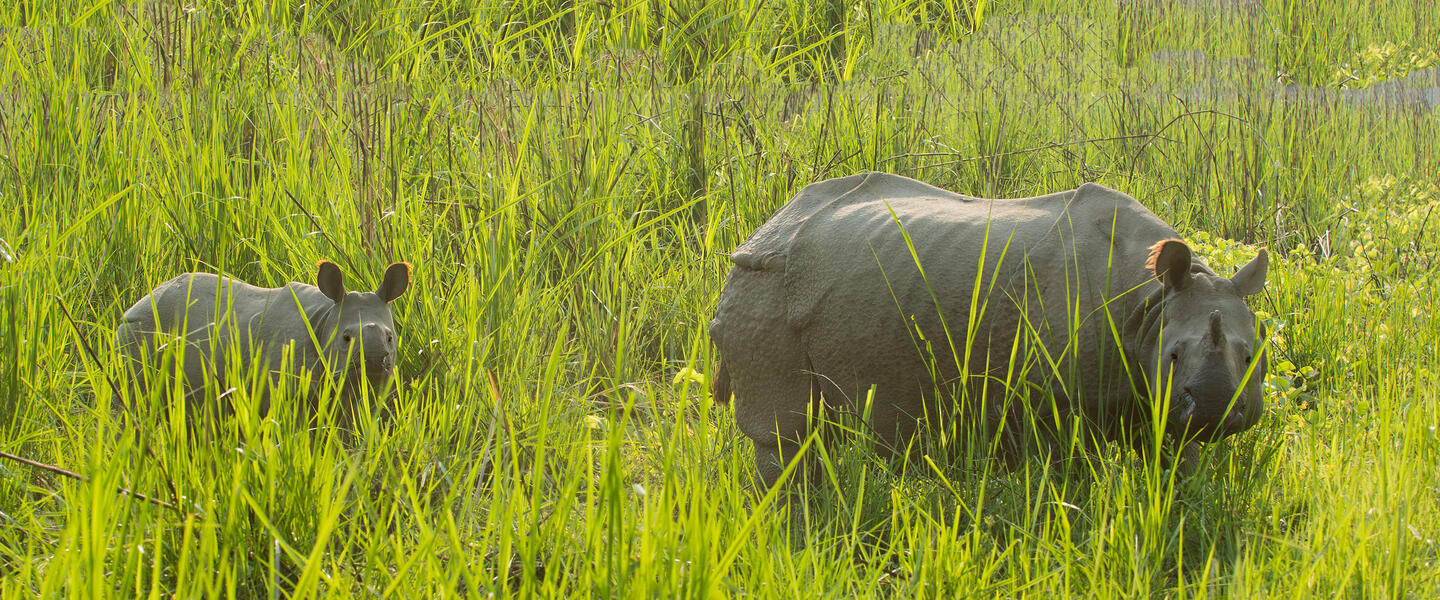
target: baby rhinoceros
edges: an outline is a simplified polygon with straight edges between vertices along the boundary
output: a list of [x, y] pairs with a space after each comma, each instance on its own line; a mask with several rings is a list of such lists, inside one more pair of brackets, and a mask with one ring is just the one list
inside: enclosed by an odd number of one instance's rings
[[[148, 361], [157, 365], [167, 344], [184, 343], [183, 375], [187, 399], [199, 402], [208, 380], [221, 384], [211, 390], [216, 396], [229, 385], [241, 385], [252, 367], [276, 376], [286, 373], [297, 374], [307, 369], [312, 375], [307, 392], [317, 390], [326, 371], [334, 375], [348, 393], [363, 385], [382, 390], [392, 379], [397, 348], [390, 303], [402, 295], [410, 283], [410, 266], [406, 263], [391, 263], [375, 292], [346, 291], [341, 269], [330, 261], [320, 261], [315, 285], [293, 282], [277, 288], [261, 288], [237, 280], [208, 273], [186, 273], [166, 281], [128, 309], [116, 331], [117, 347], [138, 366]], [[266, 385], [258, 404], [261, 413], [268, 411], [270, 387]], [[136, 369], [135, 383], [144, 389], [144, 369]], [[238, 363], [246, 372], [226, 373]]]
[[1263, 413], [1264, 331], [1242, 298], [1262, 290], [1269, 261], [1264, 250], [1231, 277], [1220, 276], [1198, 261], [1176, 231], [1133, 198], [1097, 184], [1034, 198], [988, 199], [963, 196], [894, 174], [866, 173], [808, 185], [738, 247], [709, 332], [722, 360], [715, 382], [717, 402], [733, 396], [737, 425], [753, 442], [760, 481], [772, 485], [808, 433], [807, 414], [840, 407], [867, 416], [870, 430], [889, 448], [903, 448], [921, 423], [942, 415], [985, 428], [1012, 450], [1028, 439], [1063, 443], [1074, 425], [1086, 440], [1136, 443], [1165, 434], [1195, 444], [1249, 429]]

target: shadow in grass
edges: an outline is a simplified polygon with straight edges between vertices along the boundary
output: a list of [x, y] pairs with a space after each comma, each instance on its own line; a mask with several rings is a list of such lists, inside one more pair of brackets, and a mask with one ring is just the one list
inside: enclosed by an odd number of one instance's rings
[[[807, 452], [808, 467], [795, 470], [778, 510], [787, 510], [792, 551], [822, 553], [834, 561], [847, 562], [879, 588], [897, 593], [920, 578], [917, 554], [936, 545], [915, 535], [938, 528], [965, 551], [959, 561], [979, 559], [981, 571], [1009, 562], [1032, 563], [1031, 568], [1004, 567], [1040, 573], [1075, 560], [1099, 563], [1096, 570], [1144, 569], [1134, 575], [1153, 589], [1171, 590], [1196, 584], [1223, 585], [1240, 563], [1246, 539], [1269, 529], [1270, 504], [1275, 501], [1270, 480], [1279, 445], [1262, 440], [1263, 432], [1228, 439], [1202, 449], [1191, 473], [1179, 473], [1164, 456], [1146, 456], [1125, 444], [1102, 443], [1020, 448], [995, 453], [985, 434], [967, 431], [968, 443], [948, 444], [932, 432], [917, 436], [909, 452], [891, 452], [848, 419], [822, 420]], [[1288, 530], [1304, 520], [1304, 507], [1292, 507], [1283, 526]], [[1023, 583], [1017, 579], [993, 582], [996, 594]]]

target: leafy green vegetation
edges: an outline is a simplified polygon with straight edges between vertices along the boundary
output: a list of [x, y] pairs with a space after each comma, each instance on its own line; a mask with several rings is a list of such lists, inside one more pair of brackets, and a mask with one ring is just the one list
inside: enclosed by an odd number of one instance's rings
[[[0, 459], [0, 596], [237, 597], [623, 596], [628, 597], [1430, 597], [1440, 590], [1440, 322], [1436, 306], [1440, 112], [1424, 78], [1440, 49], [1440, 12], [1429, 2], [1202, 0], [1173, 3], [949, 0], [774, 3], [704, 0], [127, 3], [64, 0], [0, 6], [0, 450], [84, 474], [88, 482]], [[749, 445], [703, 384], [716, 365], [705, 334], [734, 247], [804, 184], [870, 169], [897, 172], [978, 197], [1033, 196], [1097, 180], [1135, 196], [1185, 233], [1212, 267], [1225, 274], [1265, 246], [1277, 257], [1257, 306], [1274, 332], [1268, 413], [1256, 429], [1206, 449], [1199, 472], [1188, 478], [1116, 446], [1079, 460], [1000, 462], [974, 455], [885, 460], [853, 436], [811, 442], [826, 475], [805, 499], [755, 490]], [[129, 412], [112, 408], [125, 388], [111, 339], [122, 312], [157, 283], [190, 269], [225, 273], [260, 285], [309, 280], [322, 257], [371, 286], [391, 259], [412, 262], [415, 282], [396, 306], [402, 382], [393, 398], [364, 398], [354, 419], [306, 418], [303, 398], [282, 396], [271, 418], [247, 410], [250, 386], [232, 392], [236, 415], [182, 414], [160, 389]], [[1392, 85], [1407, 93], [1353, 96]]]

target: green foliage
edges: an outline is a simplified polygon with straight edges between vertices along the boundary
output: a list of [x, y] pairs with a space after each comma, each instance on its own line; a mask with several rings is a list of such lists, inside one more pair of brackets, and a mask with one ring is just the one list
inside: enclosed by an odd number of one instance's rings
[[1426, 69], [1440, 63], [1440, 53], [1432, 49], [1417, 49], [1404, 42], [1397, 44], [1393, 41], [1380, 44], [1373, 44], [1354, 54], [1352, 60], [1341, 66], [1335, 73], [1331, 81], [1331, 85], [1355, 88], [1363, 88], [1379, 82], [1402, 78], [1412, 72]]
[[[0, 6], [0, 449], [84, 473], [83, 482], [0, 459], [0, 596], [352, 597], [533, 596], [558, 597], [1423, 597], [1440, 587], [1440, 498], [1434, 490], [1440, 456], [1434, 230], [1440, 121], [1433, 107], [1337, 101], [1323, 92], [1397, 81], [1434, 63], [1440, 17], [1430, 3], [1256, 1], [1003, 3], [956, 1], [756, 3], [727, 0], [123, 3], [69, 0]], [[1272, 333], [1269, 412], [1256, 429], [1206, 449], [1192, 478], [1122, 447], [1005, 462], [952, 448], [887, 460], [859, 433], [812, 440], [822, 479], [805, 498], [753, 489], [749, 445], [705, 390], [714, 365], [705, 331], [729, 264], [725, 255], [806, 182], [873, 168], [904, 173], [962, 192], [994, 197], [1042, 194], [1097, 180], [1132, 194], [1182, 230], [1210, 266], [1226, 274], [1266, 246], [1272, 254], [1271, 280], [1256, 306]], [[185, 270], [217, 271], [265, 285], [308, 279], [322, 257], [372, 286], [390, 259], [414, 264], [414, 285], [397, 304], [401, 383], [393, 398], [366, 398], [346, 417], [322, 397], [319, 417], [296, 392], [279, 391], [275, 416], [254, 414], [258, 378], [225, 396], [234, 414], [185, 414], [164, 388], [132, 399], [112, 346], [119, 315], [155, 284]], [[120, 487], [175, 505], [177, 511], [115, 492]]]

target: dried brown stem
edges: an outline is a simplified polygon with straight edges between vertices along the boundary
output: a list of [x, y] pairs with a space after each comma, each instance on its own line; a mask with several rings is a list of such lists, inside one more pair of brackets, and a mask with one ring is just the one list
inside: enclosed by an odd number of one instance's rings
[[[88, 477], [61, 467], [32, 460], [4, 451], [0, 451], [0, 458], [8, 459], [35, 468], [80, 481], [89, 482]], [[136, 492], [124, 487], [117, 487], [118, 493], [174, 511], [184, 517], [185, 512], [176, 506], [161, 500]]]

